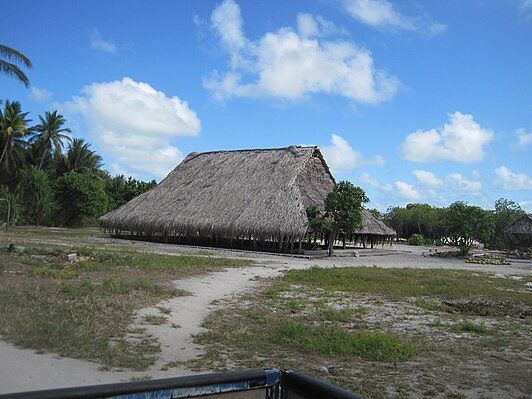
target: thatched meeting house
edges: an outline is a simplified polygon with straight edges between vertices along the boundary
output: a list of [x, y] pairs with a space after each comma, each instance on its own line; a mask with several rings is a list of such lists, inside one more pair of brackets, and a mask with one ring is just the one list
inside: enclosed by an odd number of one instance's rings
[[308, 231], [306, 209], [312, 206], [323, 209], [324, 200], [335, 185], [335, 181], [319, 149], [313, 146], [301, 147], [292, 146], [286, 148], [207, 152], [190, 154], [154, 188], [100, 218], [100, 226], [115, 236], [124, 236], [157, 241], [202, 245], [247, 248], [285, 252], [301, 251]]

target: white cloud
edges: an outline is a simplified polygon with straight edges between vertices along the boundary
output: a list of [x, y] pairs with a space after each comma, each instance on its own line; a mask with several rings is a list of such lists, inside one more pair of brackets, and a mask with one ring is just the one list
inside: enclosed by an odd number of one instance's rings
[[225, 0], [211, 15], [212, 26], [231, 58], [231, 70], [224, 73], [214, 71], [203, 80], [204, 87], [212, 91], [216, 100], [222, 100], [232, 97], [271, 97], [289, 100], [298, 100], [312, 94], [323, 93], [345, 97], [358, 102], [374, 104], [391, 99], [401, 85], [398, 79], [374, 67], [371, 53], [350, 42], [323, 40], [318, 38], [337, 31], [333, 23], [309, 14], [299, 14], [297, 28], [285, 27], [275, 32], [267, 33], [255, 42], [248, 40], [243, 33], [243, 23], [238, 5], [232, 0]]
[[450, 123], [445, 123], [443, 127], [426, 131], [417, 131], [408, 135], [402, 146], [402, 154], [404, 159], [417, 162], [444, 161], [451, 161], [463, 163], [481, 161], [484, 156], [484, 147], [492, 140], [494, 135], [492, 130], [483, 128], [475, 122], [472, 115], [456, 112], [453, 114], [449, 114]]
[[527, 134], [524, 128], [520, 128], [515, 131], [515, 135], [517, 136], [518, 140], [518, 146], [523, 148], [532, 145], [532, 128]]
[[385, 184], [381, 183], [377, 180], [367, 173], [362, 173], [359, 177], [359, 179], [360, 183], [369, 185], [370, 186], [377, 189], [388, 192], [393, 190], [393, 188], [391, 184]]
[[529, 176], [523, 173], [515, 173], [505, 166], [500, 167], [495, 169], [496, 174], [499, 178], [494, 182], [507, 190], [532, 190], [532, 177]]
[[400, 196], [406, 199], [411, 200], [417, 200], [421, 198], [422, 196], [421, 194], [415, 186], [401, 181], [396, 181], [395, 183], [395, 187]]
[[421, 185], [426, 187], [435, 188], [441, 186], [443, 183], [443, 181], [435, 176], [434, 173], [428, 171], [420, 170], [417, 169], [412, 171], [412, 172], [416, 179], [417, 183]]
[[459, 173], [452, 173], [447, 175], [445, 179], [446, 183], [447, 189], [456, 192], [467, 193], [475, 195], [479, 195], [482, 189], [482, 182], [478, 181], [471, 180]]
[[532, 213], [532, 200], [522, 200], [524, 201], [519, 201], [519, 204], [523, 210], [524, 210], [528, 213]]
[[126, 77], [119, 81], [92, 84], [83, 88], [83, 94], [62, 105], [66, 112], [81, 114], [87, 125], [91, 139], [99, 146], [104, 157], [115, 160], [118, 166], [138, 174], [148, 174], [161, 178], [177, 165], [183, 156], [179, 150], [171, 145], [171, 140], [176, 137], [197, 135], [201, 129], [201, 124], [196, 114], [187, 103], [176, 96], [167, 97], [165, 93], [156, 90], [146, 83], [137, 82]]
[[390, 1], [386, 0], [344, 0], [344, 7], [350, 16], [360, 22], [379, 29], [387, 29], [425, 32], [430, 35], [436, 35], [446, 30], [447, 26], [441, 23], [428, 21], [422, 18], [413, 18], [405, 15], [398, 11]]
[[108, 53], [115, 54], [117, 49], [115, 43], [107, 40], [104, 40], [102, 36], [98, 30], [95, 27], [90, 34], [90, 44], [93, 49], [102, 51]]
[[36, 86], [31, 86], [29, 96], [34, 100], [38, 102], [45, 102], [49, 100], [53, 95], [54, 94], [50, 91], [44, 88], [40, 88]]
[[385, 162], [386, 162], [383, 156], [378, 155], [371, 159], [365, 159], [362, 154], [351, 147], [347, 140], [336, 134], [332, 134], [331, 139], [331, 145], [322, 147], [322, 151], [327, 163], [334, 173], [349, 173], [354, 171], [358, 166], [384, 166]]
[[326, 20], [320, 16], [313, 17], [313, 15], [306, 13], [299, 13], [297, 16], [297, 31], [302, 38], [319, 37], [329, 36], [330, 35], [343, 34], [347, 33], [344, 30], [339, 28], [331, 21]]
[[367, 24], [373, 27], [393, 27], [408, 30], [414, 30], [414, 24], [412, 20], [398, 12], [390, 2], [385, 0], [346, 0], [344, 3], [346, 9], [351, 16], [360, 22]]

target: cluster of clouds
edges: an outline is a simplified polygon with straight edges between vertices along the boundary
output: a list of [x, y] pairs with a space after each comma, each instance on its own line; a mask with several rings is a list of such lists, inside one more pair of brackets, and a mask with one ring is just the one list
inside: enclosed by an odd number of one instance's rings
[[[254, 41], [246, 36], [240, 6], [233, 0], [224, 0], [211, 12], [209, 24], [228, 57], [227, 71], [214, 70], [203, 78], [203, 86], [212, 93], [214, 99], [221, 101], [236, 97], [256, 98], [263, 97], [296, 102], [318, 93], [342, 97], [357, 103], [376, 104], [391, 100], [402, 86], [398, 77], [376, 67], [371, 51], [348, 39], [345, 30], [319, 15], [299, 12], [293, 26], [286, 26], [264, 34]], [[111, 172], [137, 176], [150, 175], [162, 179], [184, 156], [173, 144], [174, 139], [198, 136], [201, 130], [201, 120], [187, 102], [176, 96], [170, 96], [145, 83], [125, 77], [116, 81], [91, 84], [83, 88], [80, 95], [60, 105], [61, 112], [70, 117], [82, 119], [88, 130], [88, 137], [105, 159], [114, 159], [114, 163], [107, 165]], [[475, 121], [473, 115], [457, 112], [448, 114], [448, 121], [441, 126], [426, 130], [416, 130], [406, 135], [398, 150], [403, 160], [417, 163], [450, 162], [460, 164], [477, 163], [483, 160], [494, 137], [494, 132]], [[447, 193], [455, 193], [480, 196], [484, 188], [479, 173], [474, 170], [469, 177], [460, 173], [447, 173], [439, 176], [431, 171], [416, 167], [412, 172], [412, 180], [383, 183], [368, 173], [358, 173], [357, 179], [360, 183], [409, 201], [438, 198]], [[392, 33], [404, 31], [425, 34], [431, 36], [445, 31], [448, 27], [425, 16], [410, 16], [388, 0], [339, 0], [344, 12], [356, 21], [376, 29]], [[345, 138], [333, 133], [329, 144], [322, 147], [323, 154], [334, 173], [351, 176], [362, 167], [384, 168], [386, 159], [379, 154], [368, 157], [353, 148]], [[516, 172], [503, 165], [493, 170], [496, 177], [493, 184], [506, 190], [532, 190], [532, 178], [524, 173]], [[112, 54], [117, 53], [117, 45], [94, 28], [89, 33], [90, 47], [96, 51]], [[532, 146], [532, 130], [518, 129], [514, 134], [516, 146], [522, 149]], [[54, 95], [50, 90], [33, 86], [29, 97], [40, 102], [48, 101]], [[532, 0], [521, 0], [521, 8], [532, 9]]]
[[390, 2], [386, 0], [344, 0], [343, 4], [349, 15], [358, 21], [373, 27], [377, 29], [414, 31], [434, 35], [438, 34], [446, 30], [447, 26], [441, 23], [432, 21], [425, 18], [408, 16], [402, 13]]
[[408, 135], [401, 148], [403, 159], [416, 162], [441, 161], [449, 161], [463, 163], [477, 162], [483, 160], [485, 153], [485, 146], [493, 139], [494, 135], [490, 129], [483, 128], [474, 120], [472, 115], [456, 112], [449, 115], [449, 123], [444, 124], [443, 127], [426, 131], [416, 131]]
[[354, 150], [348, 142], [342, 137], [332, 133], [331, 140], [331, 144], [322, 147], [322, 152], [324, 155], [330, 168], [337, 173], [344, 174], [351, 173], [357, 168], [363, 166], [376, 166], [381, 167], [387, 163], [382, 155], [377, 155], [370, 159], [365, 158], [359, 151]]
[[[449, 162], [459, 164], [480, 162], [486, 158], [487, 148], [494, 138], [494, 133], [491, 129], [485, 128], [475, 121], [473, 115], [456, 112], [448, 115], [449, 121], [442, 126], [425, 131], [419, 130], [406, 135], [399, 152], [404, 160], [419, 163], [428, 163]], [[479, 197], [483, 195], [484, 186], [479, 171], [473, 170], [470, 176], [455, 172], [439, 176], [428, 170], [417, 168], [412, 170], [413, 182], [407, 182], [398, 180], [392, 183], [382, 183], [367, 172], [359, 173], [356, 180], [361, 184], [369, 186], [388, 195], [407, 201], [417, 201], [425, 199], [438, 200], [454, 196], [464, 196]], [[332, 135], [331, 144], [323, 147], [323, 153], [333, 172], [343, 175], [350, 174], [362, 166], [374, 166], [381, 167], [386, 165], [386, 161], [381, 154], [368, 161], [360, 152], [354, 150], [346, 139], [337, 135]], [[532, 178], [524, 173], [515, 172], [503, 165], [494, 169], [495, 178], [492, 182], [493, 186], [508, 190], [532, 190]], [[514, 134], [518, 148], [524, 150], [532, 144], [532, 131], [527, 133], [525, 129], [517, 129]]]
[[82, 118], [88, 129], [88, 136], [105, 158], [115, 159], [116, 163], [109, 165], [112, 172], [137, 176], [148, 174], [162, 179], [183, 157], [181, 151], [170, 143], [173, 139], [185, 136], [197, 136], [201, 129], [201, 123], [195, 111], [190, 108], [187, 102], [176, 96], [169, 97], [164, 93], [155, 89], [146, 83], [138, 82], [125, 76], [122, 80], [103, 83], [95, 83], [83, 88], [80, 96], [76, 96], [70, 101], [60, 105], [61, 111], [69, 116]]
[[260, 39], [253, 41], [246, 37], [243, 30], [244, 23], [238, 4], [233, 0], [226, 0], [216, 8], [211, 15], [211, 26], [218, 36], [222, 46], [230, 55], [230, 69], [224, 72], [214, 71], [203, 79], [204, 87], [212, 91], [214, 98], [221, 101], [233, 97], [266, 97], [291, 101], [303, 99], [313, 94], [324, 93], [343, 97], [356, 102], [374, 104], [389, 100], [394, 96], [401, 84], [398, 78], [374, 66], [374, 62], [371, 52], [352, 42], [343, 39], [329, 40], [328, 37], [342, 31], [332, 23], [319, 16], [304, 13], [298, 14], [296, 27], [284, 27], [274, 32], [265, 33]]

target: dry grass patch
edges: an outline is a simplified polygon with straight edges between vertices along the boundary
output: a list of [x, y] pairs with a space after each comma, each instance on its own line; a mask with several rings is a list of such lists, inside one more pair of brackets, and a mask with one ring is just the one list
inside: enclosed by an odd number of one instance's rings
[[[57, 353], [62, 356], [98, 361], [104, 368], [130, 368], [141, 370], [153, 364], [160, 350], [158, 341], [143, 331], [137, 331], [134, 339], [129, 339], [128, 327], [139, 309], [155, 305], [163, 300], [189, 293], [174, 288], [170, 281], [216, 270], [222, 267], [246, 265], [248, 261], [194, 256], [175, 256], [136, 252], [131, 250], [101, 250], [85, 244], [90, 242], [84, 230], [60, 230], [55, 237], [59, 241], [64, 236], [66, 242], [76, 241], [76, 246], [46, 246], [35, 242], [40, 236], [35, 237], [31, 229], [23, 230], [13, 253], [7, 253], [8, 243], [3, 235], [0, 247], [0, 332], [2, 338], [19, 346]], [[161, 308], [157, 318], [166, 318], [167, 309]], [[76, 262], [68, 261], [68, 255], [76, 252]]]

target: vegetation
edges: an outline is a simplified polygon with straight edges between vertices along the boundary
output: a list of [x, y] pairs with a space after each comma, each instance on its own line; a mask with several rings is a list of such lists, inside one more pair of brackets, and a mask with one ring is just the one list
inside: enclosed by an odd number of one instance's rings
[[412, 234], [408, 240], [408, 244], [410, 245], [417, 246], [421, 246], [426, 244], [427, 242], [425, 239], [422, 234]]
[[8, 76], [13, 77], [17, 79], [27, 87], [30, 85], [28, 77], [24, 73], [17, 64], [21, 64], [28, 68], [32, 67], [31, 61], [24, 55], [20, 52], [14, 49], [4, 45], [0, 45], [0, 72]]
[[[529, 321], [521, 317], [529, 312], [532, 302], [526, 288], [532, 279], [526, 276], [521, 280], [498, 278], [491, 274], [456, 270], [434, 269], [386, 269], [374, 267], [313, 268], [305, 270], [291, 270], [267, 284], [263, 291], [242, 298], [210, 316], [204, 324], [208, 331], [196, 337], [196, 342], [207, 346], [205, 355], [186, 364], [197, 370], [220, 370], [237, 367], [266, 367], [293, 368], [354, 391], [368, 398], [407, 397], [393, 394], [405, 383], [405, 392], [414, 397], [432, 397], [442, 393], [450, 397], [457, 385], [466, 392], [471, 388], [489, 390], [492, 386], [480, 385], [477, 375], [495, 375], [491, 381], [504, 378], [505, 371], [499, 369], [500, 364], [516, 363], [508, 375], [512, 382], [519, 367], [525, 367], [519, 374], [524, 379], [517, 389], [526, 392], [526, 362], [521, 351], [527, 350], [532, 332]], [[452, 367], [453, 374], [438, 372], [445, 367]], [[502, 358], [504, 363], [495, 363], [494, 359]], [[423, 364], [423, 373], [419, 373], [419, 364]], [[472, 375], [472, 363], [478, 372]], [[370, 375], [370, 381], [364, 381], [364, 375]]]
[[66, 134], [71, 132], [64, 117], [56, 111], [50, 112], [38, 116], [39, 123], [32, 127], [28, 112], [23, 112], [20, 102], [6, 100], [0, 110], [0, 198], [8, 201], [0, 201], [0, 220], [6, 220], [8, 207], [10, 211], [9, 225], [20, 224], [80, 226], [94, 223], [103, 214], [114, 209], [156, 185], [156, 181], [144, 182], [121, 175], [112, 177], [101, 168], [103, 164], [101, 156], [91, 150], [90, 144], [83, 139], [76, 138], [72, 139]]
[[475, 241], [486, 243], [490, 240], [494, 232], [495, 226], [495, 220], [493, 214], [478, 207], [474, 206], [470, 206], [463, 202], [457, 201], [447, 208], [445, 222], [446, 231], [451, 244], [458, 247], [462, 255], [466, 255], [473, 245]]
[[[154, 305], [165, 299], [188, 294], [184, 291], [175, 289], [169, 281], [215, 270], [219, 267], [246, 265], [247, 261], [193, 256], [173, 256], [136, 252], [130, 249], [108, 250], [86, 246], [74, 246], [87, 241], [82, 234], [63, 229], [54, 229], [52, 236], [67, 245], [59, 247], [36, 244], [34, 240], [40, 240], [39, 235], [28, 230], [15, 227], [16, 232], [8, 234], [16, 245], [13, 253], [9, 253], [4, 249], [0, 251], [0, 268], [6, 273], [0, 273], [0, 335], [6, 340], [20, 346], [42, 351], [50, 351], [65, 356], [96, 361], [106, 368], [123, 367], [141, 370], [153, 364], [160, 350], [158, 341], [147, 334], [143, 328], [129, 328], [138, 309]], [[163, 310], [161, 315], [153, 315], [144, 321], [153, 324], [167, 322]], [[77, 259], [73, 262], [68, 260], [68, 253], [77, 253]]]
[[309, 207], [307, 210], [307, 215], [309, 219], [309, 226], [315, 231], [328, 232], [328, 254], [332, 257], [334, 244], [337, 235], [340, 231], [345, 234], [354, 232], [362, 227], [362, 204], [368, 202], [369, 200], [364, 192], [360, 187], [356, 187], [351, 183], [347, 181], [341, 181], [335, 185], [332, 192], [327, 195], [324, 205], [324, 213], [320, 212], [316, 207]]
[[495, 202], [495, 210], [487, 210], [458, 201], [445, 208], [439, 208], [424, 204], [410, 204], [403, 208], [399, 207], [389, 208], [382, 218], [385, 223], [396, 230], [398, 236], [409, 240], [410, 245], [422, 245], [431, 243], [453, 245], [458, 247], [464, 256], [477, 241], [487, 246], [493, 246], [502, 249], [506, 244], [503, 237], [502, 230], [525, 214], [518, 204], [510, 200], [501, 198]]

